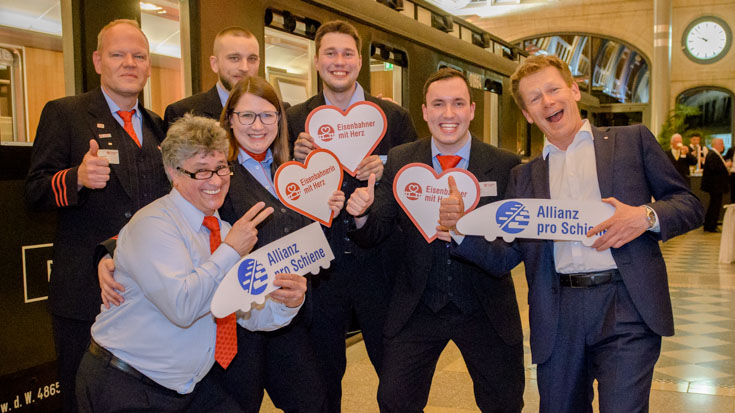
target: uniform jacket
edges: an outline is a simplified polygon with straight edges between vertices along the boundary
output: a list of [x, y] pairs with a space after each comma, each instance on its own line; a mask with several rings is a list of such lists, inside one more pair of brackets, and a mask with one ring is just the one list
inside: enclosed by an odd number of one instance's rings
[[219, 120], [223, 108], [216, 85], [207, 91], [196, 94], [173, 103], [167, 106], [164, 116], [164, 123], [166, 130], [174, 122], [185, 114], [190, 112], [196, 115]]

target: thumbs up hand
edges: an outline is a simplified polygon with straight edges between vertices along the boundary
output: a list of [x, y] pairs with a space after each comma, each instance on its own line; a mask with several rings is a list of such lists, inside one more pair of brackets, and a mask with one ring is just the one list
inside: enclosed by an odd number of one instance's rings
[[109, 163], [107, 159], [98, 156], [99, 145], [93, 138], [89, 142], [89, 150], [84, 156], [83, 160], [79, 167], [77, 172], [78, 178], [78, 191], [85, 187], [92, 189], [100, 189], [105, 187], [110, 178], [110, 172]]
[[456, 224], [460, 218], [464, 215], [465, 209], [462, 197], [457, 187], [456, 182], [451, 175], [448, 179], [450, 193], [448, 197], [443, 198], [440, 203], [440, 214], [439, 225], [447, 231], [452, 230], [459, 235], [461, 235], [456, 230]]
[[357, 188], [352, 194], [348, 200], [346, 210], [351, 216], [358, 217], [364, 215], [367, 210], [372, 204], [374, 200], [374, 189], [376, 178], [375, 174], [370, 174], [368, 181], [367, 187]]

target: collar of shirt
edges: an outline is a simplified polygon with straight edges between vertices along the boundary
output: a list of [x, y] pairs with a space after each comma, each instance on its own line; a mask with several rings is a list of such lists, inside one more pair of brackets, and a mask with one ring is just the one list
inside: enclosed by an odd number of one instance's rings
[[250, 163], [259, 164], [270, 167], [273, 161], [272, 152], [270, 148], [267, 150], [265, 158], [262, 162], [259, 162], [254, 159], [241, 148], [239, 146], [238, 151], [238, 161], [241, 165], [246, 166]]
[[216, 84], [217, 91], [223, 108], [224, 108], [229, 97], [230, 92], [225, 89], [221, 84], [219, 80]]
[[241, 148], [238, 148], [238, 161], [248, 172], [253, 177], [278, 200], [278, 198], [271, 174], [271, 167], [273, 160], [271, 149], [267, 150], [265, 159], [261, 162], [256, 161]]
[[[137, 99], [136, 102], [132, 109], [135, 109], [135, 113], [132, 118], [133, 127], [135, 131], [139, 141], [142, 145], [143, 140], [142, 123], [142, 117], [141, 112], [139, 108], [139, 103]], [[101, 87], [102, 92], [105, 99], [112, 114], [114, 119], [120, 124], [120, 126], [124, 127], [124, 120], [116, 112], [122, 109], [108, 96], [103, 87]]]
[[[365, 101], [365, 95], [364, 90], [358, 82], [355, 82], [356, 86], [355, 90], [347, 107], [349, 107], [358, 102]], [[328, 105], [337, 106], [330, 102], [325, 94], [323, 94], [325, 99], [325, 103]]]
[[[586, 140], [590, 140], [594, 141], [591, 126], [588, 120], [585, 119], [582, 126], [576, 134], [572, 142], [566, 150], [572, 150], [578, 146], [582, 141]], [[546, 136], [544, 139], [544, 147], [542, 153], [543, 159], [547, 159], [550, 152], [552, 151], [559, 152], [564, 152], [552, 143], [551, 144]]]
[[[187, 222], [194, 231], [199, 231], [203, 225], [203, 221], [205, 216], [203, 212], [197, 208], [187, 200], [174, 188], [170, 191], [171, 198], [176, 206], [181, 212]], [[222, 222], [217, 211], [215, 211], [214, 215], [219, 221], [220, 228], [222, 228]]]
[[467, 136], [468, 138], [464, 146], [457, 151], [456, 153], [452, 154], [446, 154], [440, 153], [435, 143], [435, 139], [432, 135], [431, 144], [432, 164], [435, 170], [439, 173], [443, 171], [438, 161], [437, 156], [440, 155], [456, 155], [462, 158], [456, 167], [462, 169], [467, 169], [469, 161], [472, 137], [469, 131], [467, 131]]

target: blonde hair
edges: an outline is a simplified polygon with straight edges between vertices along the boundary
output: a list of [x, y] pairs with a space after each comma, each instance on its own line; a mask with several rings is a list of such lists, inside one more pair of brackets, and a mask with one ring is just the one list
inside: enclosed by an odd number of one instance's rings
[[550, 55], [535, 55], [527, 58], [516, 70], [511, 76], [511, 92], [515, 101], [521, 109], [526, 109], [519, 91], [519, 82], [525, 77], [535, 73], [548, 67], [553, 67], [558, 69], [567, 86], [571, 87], [574, 81], [572, 74], [567, 64], [556, 56]]
[[149, 43], [148, 39], [144, 32], [142, 31], [138, 22], [134, 20], [128, 19], [117, 19], [110, 22], [102, 28], [98, 34], [97, 39], [97, 51], [101, 53], [102, 49], [103, 39], [106, 34], [111, 28], [120, 24], [127, 24], [133, 27], [139, 31], [144, 38], [146, 43], [148, 53], [150, 54], [150, 50]]

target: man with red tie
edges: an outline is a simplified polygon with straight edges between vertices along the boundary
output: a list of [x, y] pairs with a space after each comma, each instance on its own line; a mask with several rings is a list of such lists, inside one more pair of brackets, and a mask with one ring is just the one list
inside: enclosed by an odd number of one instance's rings
[[512, 168], [520, 163], [518, 156], [484, 143], [472, 137], [469, 130], [475, 107], [466, 78], [456, 70], [444, 68], [430, 76], [424, 86], [423, 116], [432, 134], [431, 138], [397, 146], [389, 152], [380, 185], [374, 186], [375, 176], [369, 178], [368, 187], [357, 188], [349, 199], [345, 210], [354, 217], [356, 229], [349, 234], [356, 244], [365, 247], [374, 246], [384, 240], [399, 227], [402, 233], [400, 254], [404, 259], [396, 263], [398, 270], [384, 331], [385, 344], [378, 396], [381, 412], [422, 412], [427, 401], [436, 364], [443, 349], [451, 339], [461, 351], [474, 385], [475, 399], [482, 412], [520, 412], [523, 404], [524, 373], [521, 323], [512, 279], [508, 272], [501, 277], [493, 277], [476, 266], [450, 256], [450, 235], [447, 229], [439, 229], [439, 240], [427, 243], [408, 215], [399, 207], [392, 190], [397, 172], [407, 164], [417, 162], [429, 165], [438, 173], [451, 168], [467, 169], [480, 181], [495, 186], [498, 191], [481, 196], [479, 206], [502, 199]]
[[222, 206], [230, 184], [231, 169], [226, 159], [229, 144], [225, 133], [216, 120], [186, 115], [171, 126], [161, 149], [165, 171], [174, 186], [171, 192], [138, 211], [120, 233], [115, 254], [116, 280], [125, 287], [125, 303], [102, 311], [92, 326], [92, 339], [79, 368], [77, 378], [77, 399], [81, 412], [124, 411], [240, 411], [238, 404], [220, 388], [217, 378], [207, 374], [216, 361], [226, 369], [237, 352], [236, 323], [251, 330], [273, 330], [288, 324], [303, 303], [307, 280], [295, 274], [277, 274], [274, 284], [280, 288], [273, 292], [262, 308], [253, 309], [245, 318], [239, 313], [217, 320], [210, 313], [211, 297], [227, 273], [243, 255], [248, 254], [257, 241], [257, 225], [274, 211], [261, 202], [255, 205], [231, 226], [220, 219], [217, 210]]
[[92, 257], [96, 244], [115, 235], [137, 210], [167, 193], [170, 185], [161, 166], [160, 143], [164, 136], [161, 119], [138, 102], [138, 95], [143, 89], [151, 71], [148, 41], [135, 21], [122, 19], [110, 22], [99, 32], [97, 49], [93, 55], [93, 62], [102, 86], [81, 95], [63, 98], [48, 102], [42, 112], [34, 144], [25, 190], [26, 202], [31, 209], [58, 210], [58, 225], [54, 242], [53, 264], [50, 277], [49, 302], [65, 413], [74, 411], [74, 379], [79, 362], [89, 342], [91, 324], [100, 310], [99, 288]]

